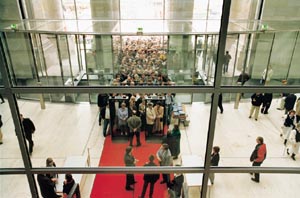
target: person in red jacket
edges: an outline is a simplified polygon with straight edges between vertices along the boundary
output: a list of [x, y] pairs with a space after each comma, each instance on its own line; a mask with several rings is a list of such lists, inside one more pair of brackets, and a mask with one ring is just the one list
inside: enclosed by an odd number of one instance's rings
[[[264, 141], [263, 137], [258, 136], [256, 140], [257, 144], [255, 147], [255, 148], [251, 155], [250, 160], [252, 162], [252, 166], [260, 166], [262, 164], [266, 157], [267, 152], [266, 145], [264, 142]], [[260, 180], [259, 173], [255, 173], [254, 176], [255, 177], [250, 179], [253, 181], [259, 183], [259, 178]]]

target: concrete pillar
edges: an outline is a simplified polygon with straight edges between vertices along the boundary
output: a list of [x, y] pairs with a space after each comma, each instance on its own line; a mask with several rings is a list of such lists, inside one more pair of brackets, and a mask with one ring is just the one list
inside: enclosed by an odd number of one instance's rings
[[[175, 69], [191, 69], [193, 68], [188, 68], [189, 62], [187, 61], [191, 61], [191, 53], [193, 52], [193, 48], [192, 41], [193, 37], [189, 36], [181, 35], [183, 36], [169, 36], [169, 45], [171, 54], [169, 54], [169, 58], [175, 59], [172, 61], [168, 61], [173, 63], [169, 66]], [[168, 20], [174, 20], [178, 19], [183, 20], [191, 20], [193, 17], [194, 4], [194, 0], [188, 0], [184, 1], [180, 0], [170, 0], [166, 2], [166, 11], [167, 15], [164, 17]], [[192, 22], [187, 21], [183, 22], [169, 21], [168, 24], [169, 32], [191, 32], [192, 28]]]
[[[95, 68], [91, 69], [102, 70], [110, 68], [112, 71], [113, 63], [113, 55], [112, 36], [104, 36], [96, 35], [93, 44], [94, 53], [95, 61]], [[90, 0], [91, 7], [91, 11], [92, 19], [101, 20], [115, 20], [119, 19], [119, 0]], [[94, 24], [93, 28], [94, 32], [111, 32], [117, 23], [118, 22], [107, 21], [109, 22], [98, 22]], [[89, 69], [91, 67], [88, 65]]]

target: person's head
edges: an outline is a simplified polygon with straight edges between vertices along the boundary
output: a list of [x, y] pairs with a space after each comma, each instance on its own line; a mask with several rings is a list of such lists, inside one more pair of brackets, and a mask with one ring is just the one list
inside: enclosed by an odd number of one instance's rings
[[166, 150], [169, 148], [169, 145], [165, 143], [163, 143], [162, 146], [163, 149]]
[[162, 103], [158, 102], [155, 104], [159, 107], [162, 105], [160, 104]]
[[214, 146], [213, 149], [214, 154], [215, 153], [219, 153], [220, 151], [220, 147], [218, 146]]
[[46, 166], [48, 167], [52, 167], [54, 164], [54, 162], [52, 158], [50, 157], [46, 159]]
[[126, 154], [130, 154], [132, 151], [132, 147], [131, 146], [127, 146], [125, 152], [126, 150]]
[[121, 108], [123, 108], [123, 110], [126, 106], [126, 103], [122, 102], [124, 103], [121, 103]]
[[73, 180], [72, 174], [66, 174], [65, 177], [66, 181], [69, 182]]
[[150, 102], [146, 105], [150, 108], [154, 107], [153, 106], [153, 103], [151, 102]]
[[179, 130], [179, 126], [176, 124], [175, 126], [174, 124], [173, 130]]
[[282, 83], [283, 85], [287, 85], [287, 80], [284, 79], [283, 81], [282, 79]]
[[154, 158], [155, 159], [154, 155], [151, 154], [149, 157], [149, 161], [152, 162], [154, 162]]
[[229, 51], [226, 51], [226, 54], [229, 54]]
[[263, 144], [264, 142], [264, 141], [263, 137], [259, 136], [256, 138], [256, 142], [259, 144]]
[[295, 115], [296, 111], [294, 110], [290, 110], [288, 113], [288, 115], [293, 116]]

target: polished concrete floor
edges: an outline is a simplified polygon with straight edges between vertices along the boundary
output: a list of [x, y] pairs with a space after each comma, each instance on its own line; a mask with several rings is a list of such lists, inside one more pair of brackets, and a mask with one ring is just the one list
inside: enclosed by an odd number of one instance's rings
[[[98, 106], [85, 103], [75, 104], [53, 103], [46, 103], [46, 110], [41, 110], [39, 102], [24, 100], [17, 100], [20, 111], [24, 116], [32, 119], [36, 126], [36, 131], [33, 137], [35, 144], [31, 159], [33, 167], [44, 167], [46, 158], [51, 156], [58, 166], [63, 166], [67, 156], [78, 156], [87, 155], [89, 150], [91, 160], [91, 166], [98, 166], [104, 141], [102, 134], [102, 126], [98, 126]], [[284, 153], [283, 139], [279, 135], [283, 119], [283, 111], [276, 110], [278, 99], [273, 100], [269, 115], [259, 115], [258, 121], [248, 118], [250, 109], [250, 99], [246, 98], [241, 101], [238, 109], [234, 109], [234, 103], [224, 103], [224, 114], [217, 114], [216, 128], [214, 144], [220, 146], [220, 166], [250, 166], [249, 157], [255, 145], [256, 136], [263, 136], [267, 145], [268, 155], [262, 166], [279, 167], [300, 167], [300, 158], [297, 154], [295, 162]], [[300, 185], [300, 174], [262, 174], [260, 183], [251, 182], [249, 174], [216, 174], [215, 183], [211, 190], [211, 197], [267, 197], [298, 197], [297, 189]], [[182, 135], [181, 144], [181, 155], [199, 155], [202, 159], [205, 154], [210, 105], [198, 102], [185, 106], [191, 123], [188, 127], [180, 126]], [[8, 103], [0, 104], [0, 112], [4, 124], [2, 128], [3, 136], [3, 143], [0, 147], [0, 168], [24, 167], [21, 156]], [[22, 198], [31, 197], [26, 177], [18, 175], [0, 175], [0, 196]], [[95, 175], [88, 175], [82, 190], [83, 198], [89, 197]], [[120, 151], [120, 157], [123, 157], [123, 151]]]

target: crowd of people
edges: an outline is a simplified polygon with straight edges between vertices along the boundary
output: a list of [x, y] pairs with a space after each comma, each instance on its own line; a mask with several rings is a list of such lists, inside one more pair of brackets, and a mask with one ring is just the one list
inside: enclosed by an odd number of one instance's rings
[[99, 125], [101, 125], [103, 118], [104, 122], [103, 131], [103, 136], [106, 137], [111, 131], [116, 134], [130, 137], [131, 145], [132, 147], [132, 139], [135, 135], [137, 138], [137, 145], [140, 146], [141, 145], [139, 137], [141, 131], [145, 131], [147, 136], [155, 134], [164, 134], [164, 124], [169, 125], [171, 117], [172, 109], [172, 105], [174, 102], [174, 95], [167, 93], [169, 94], [160, 95], [161, 100], [154, 100], [156, 101], [149, 100], [145, 100], [151, 95], [143, 94], [121, 94], [117, 95], [113, 94], [110, 95], [106, 94], [98, 94], [99, 120]]
[[158, 37], [144, 37], [146, 38], [131, 39], [127, 38], [120, 46], [120, 42], [114, 45], [119, 46], [117, 62], [119, 72], [115, 76], [112, 82], [113, 85], [125, 85], [129, 86], [140, 85], [173, 85], [174, 83], [168, 78], [167, 71], [167, 59], [166, 52], [163, 46], [163, 42], [162, 38]]

